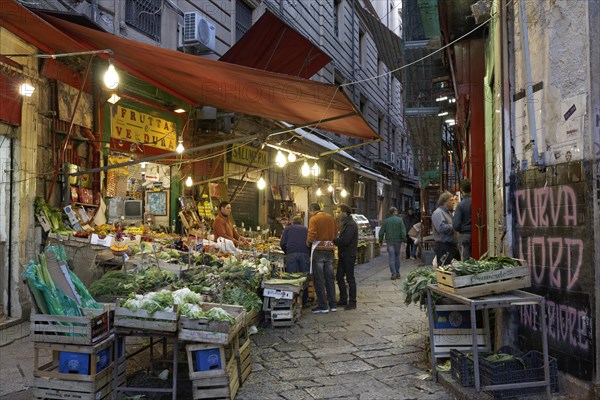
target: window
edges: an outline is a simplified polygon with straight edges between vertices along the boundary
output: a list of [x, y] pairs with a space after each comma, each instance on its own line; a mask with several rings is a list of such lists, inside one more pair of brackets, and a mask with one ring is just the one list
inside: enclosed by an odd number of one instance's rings
[[244, 2], [240, 0], [236, 0], [236, 41], [239, 41], [245, 33], [249, 30], [252, 25], [252, 9]]
[[359, 41], [358, 62], [361, 67], [363, 66], [363, 61], [365, 60], [366, 56], [366, 38], [365, 31], [361, 28], [359, 31]]
[[338, 28], [342, 25], [341, 23], [343, 16], [343, 5], [342, 0], [334, 0], [333, 5], [333, 22], [334, 34], [335, 36], [339, 36], [340, 29]]
[[161, 23], [162, 0], [127, 0], [126, 4], [125, 19], [126, 23], [147, 36], [157, 41], [160, 41], [161, 29], [160, 31]]

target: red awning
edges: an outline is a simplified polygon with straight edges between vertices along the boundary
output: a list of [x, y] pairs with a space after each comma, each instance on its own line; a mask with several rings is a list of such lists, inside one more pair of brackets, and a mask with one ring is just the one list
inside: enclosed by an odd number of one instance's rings
[[[40, 44], [44, 51], [59, 53], [86, 50], [109, 49], [113, 51], [116, 66], [194, 105], [206, 105], [221, 109], [283, 121], [296, 125], [312, 123], [314, 127], [366, 140], [379, 138], [346, 95], [335, 86], [289, 76], [207, 59], [127, 39], [74, 24], [50, 16], [44, 17], [54, 28], [32, 12], [27, 11], [13, 0], [0, 0], [0, 24], [11, 30], [25, 31], [21, 27], [26, 27], [36, 46]], [[3, 12], [7, 8], [16, 12]]]
[[271, 12], [267, 11], [261, 17], [238, 42], [219, 59], [222, 61], [268, 71], [301, 77], [308, 79], [330, 62], [331, 58], [316, 47], [306, 38], [286, 24]]

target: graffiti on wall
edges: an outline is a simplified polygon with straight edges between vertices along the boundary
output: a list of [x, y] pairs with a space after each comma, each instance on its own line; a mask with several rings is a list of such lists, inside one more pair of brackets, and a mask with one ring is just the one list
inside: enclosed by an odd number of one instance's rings
[[[590, 251], [586, 251], [586, 247], [593, 246], [593, 241], [587, 237], [585, 223], [590, 216], [586, 208], [585, 187], [583, 182], [550, 186], [523, 188], [515, 192], [517, 232], [517, 249], [519, 257], [526, 260], [531, 269], [532, 283], [532, 291], [547, 298], [546, 316], [550, 353], [559, 359], [560, 368], [581, 379], [591, 379], [594, 361], [594, 353], [591, 305], [593, 289], [593, 271]], [[527, 347], [536, 348], [541, 346], [539, 321], [537, 306], [523, 306], [520, 311], [520, 336], [525, 339]]]

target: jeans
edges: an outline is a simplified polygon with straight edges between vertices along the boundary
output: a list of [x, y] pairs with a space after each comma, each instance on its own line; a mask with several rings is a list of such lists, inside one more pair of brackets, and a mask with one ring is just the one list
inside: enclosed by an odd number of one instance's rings
[[400, 274], [400, 263], [401, 247], [402, 241], [387, 241], [386, 244], [389, 258], [390, 270], [392, 276], [396, 276]]
[[[310, 255], [307, 253], [291, 253], [286, 255], [286, 271], [292, 273], [302, 272], [303, 273], [308, 274], [310, 270]], [[308, 290], [304, 289], [302, 294], [302, 298], [303, 304], [308, 304]]]
[[343, 277], [345, 276], [349, 289], [349, 303], [356, 303], [356, 282], [354, 274], [354, 268], [356, 257], [355, 255], [338, 254], [339, 258], [337, 272], [336, 276], [340, 295], [339, 299], [341, 303], [348, 303], [348, 294], [346, 290], [346, 284]]
[[335, 286], [333, 272], [334, 252], [330, 250], [315, 250], [313, 254], [313, 276], [317, 300], [319, 308], [324, 309], [332, 308], [336, 307], [335, 292]]

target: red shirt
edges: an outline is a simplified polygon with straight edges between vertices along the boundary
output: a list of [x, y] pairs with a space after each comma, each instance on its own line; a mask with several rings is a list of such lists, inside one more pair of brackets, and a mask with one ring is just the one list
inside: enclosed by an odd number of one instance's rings
[[219, 213], [215, 219], [213, 225], [214, 240], [217, 241], [218, 237], [223, 237], [227, 239], [231, 240], [236, 244], [240, 237], [239, 233], [234, 229], [230, 220]]

